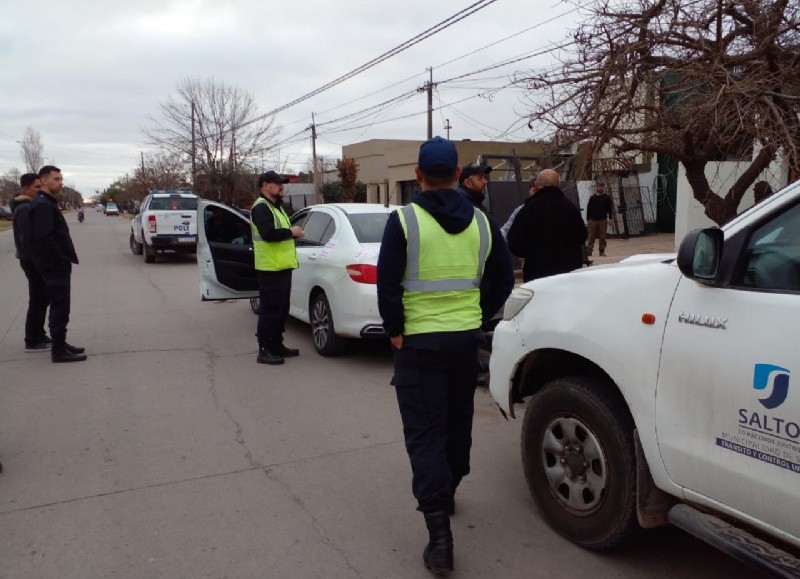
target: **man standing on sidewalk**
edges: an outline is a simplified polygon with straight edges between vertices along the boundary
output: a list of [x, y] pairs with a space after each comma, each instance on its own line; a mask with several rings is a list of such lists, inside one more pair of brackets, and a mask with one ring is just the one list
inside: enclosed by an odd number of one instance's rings
[[43, 278], [36, 268], [32, 259], [30, 248], [26, 246], [32, 234], [29, 210], [30, 202], [37, 194], [41, 188], [41, 181], [37, 173], [25, 173], [20, 179], [22, 193], [13, 199], [10, 205], [13, 215], [13, 225], [16, 254], [28, 282], [28, 290], [29, 298], [25, 329], [25, 352], [32, 352], [50, 351], [52, 340], [45, 334], [44, 325], [46, 318], [48, 303], [47, 293]]
[[51, 165], [40, 168], [39, 175], [43, 188], [31, 202], [29, 208], [32, 228], [31, 253], [35, 265], [44, 282], [50, 306], [49, 325], [52, 342], [51, 359], [56, 363], [82, 361], [86, 359], [84, 348], [71, 346], [66, 342], [67, 326], [69, 320], [71, 296], [70, 291], [72, 264], [78, 264], [78, 260], [67, 224], [58, 205], [58, 197], [63, 187], [63, 179], [60, 169]]
[[592, 256], [595, 239], [599, 239], [599, 244], [600, 256], [605, 256], [606, 242], [606, 236], [608, 220], [612, 218], [613, 210], [613, 204], [611, 199], [605, 190], [605, 184], [597, 181], [595, 193], [591, 197], [588, 203], [587, 210], [587, 225], [588, 231], [587, 252], [588, 256]]

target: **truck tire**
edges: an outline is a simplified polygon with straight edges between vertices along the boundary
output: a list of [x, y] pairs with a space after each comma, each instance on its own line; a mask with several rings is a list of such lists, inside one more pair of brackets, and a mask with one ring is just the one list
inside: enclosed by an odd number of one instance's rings
[[312, 296], [310, 306], [310, 319], [312, 335], [314, 346], [318, 353], [324, 356], [332, 356], [340, 353], [343, 349], [345, 344], [344, 339], [336, 335], [330, 305], [324, 292], [321, 291]]
[[536, 504], [548, 524], [561, 535], [582, 547], [593, 550], [608, 550], [623, 546], [639, 529], [636, 512], [636, 468], [633, 423], [618, 393], [601, 379], [585, 376], [555, 378], [529, 401], [522, 427], [522, 460], [527, 483]]
[[132, 232], [130, 235], [130, 249], [134, 255], [142, 255], [142, 244], [136, 242], [135, 237]]
[[156, 260], [156, 250], [150, 246], [144, 241], [142, 245], [143, 247], [144, 259], [145, 263], [154, 263]]

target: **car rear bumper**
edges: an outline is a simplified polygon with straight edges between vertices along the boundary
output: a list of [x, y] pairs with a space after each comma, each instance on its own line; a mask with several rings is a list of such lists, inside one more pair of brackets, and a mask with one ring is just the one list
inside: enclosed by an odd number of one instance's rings
[[149, 245], [160, 248], [192, 247], [197, 245], [197, 235], [184, 235], [180, 236], [174, 235], [154, 235], [148, 241]]

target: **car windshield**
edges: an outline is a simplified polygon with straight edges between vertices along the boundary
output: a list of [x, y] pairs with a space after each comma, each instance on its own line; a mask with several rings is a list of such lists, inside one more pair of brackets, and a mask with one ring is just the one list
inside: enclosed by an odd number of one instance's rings
[[361, 243], [377, 243], [381, 242], [383, 236], [383, 232], [390, 213], [386, 212], [378, 213], [362, 213], [348, 214], [347, 216], [358, 241]]
[[191, 210], [193, 211], [197, 209], [197, 198], [171, 197], [160, 197], [152, 199], [149, 209], [154, 210]]
[[117, 209], [117, 207], [116, 203], [108, 203], [106, 207], [108, 209]]

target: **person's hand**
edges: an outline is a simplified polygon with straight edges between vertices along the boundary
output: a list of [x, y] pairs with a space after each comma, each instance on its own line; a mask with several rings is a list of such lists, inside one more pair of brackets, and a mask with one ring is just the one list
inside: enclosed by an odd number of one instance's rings
[[399, 334], [396, 336], [390, 337], [390, 341], [393, 347], [397, 349], [402, 349], [403, 343], [403, 334]]
[[296, 225], [291, 227], [292, 234], [293, 238], [295, 238], [299, 239], [304, 237], [304, 233], [303, 229], [299, 226], [296, 226]]

